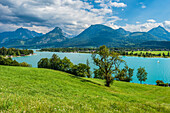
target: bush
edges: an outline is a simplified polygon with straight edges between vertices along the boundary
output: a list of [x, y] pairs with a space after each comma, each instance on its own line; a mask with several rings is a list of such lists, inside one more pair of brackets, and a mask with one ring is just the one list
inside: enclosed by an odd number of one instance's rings
[[157, 80], [156, 82], [158, 86], [162, 86], [167, 87], [170, 85], [167, 83], [165, 83], [161, 80]]
[[161, 80], [157, 80], [156, 82], [159, 87], [159, 84], [163, 84], [165, 83]]
[[26, 67], [33, 67], [31, 65], [25, 62], [23, 62], [19, 64], [21, 65], [19, 66]]

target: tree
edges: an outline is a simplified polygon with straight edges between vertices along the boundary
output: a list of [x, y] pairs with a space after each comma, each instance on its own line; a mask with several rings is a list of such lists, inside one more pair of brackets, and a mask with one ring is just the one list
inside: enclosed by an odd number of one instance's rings
[[90, 64], [88, 58], [86, 62], [87, 68], [87, 77], [89, 78], [93, 77], [91, 76], [90, 65], [89, 67]]
[[23, 62], [19, 64], [21, 65], [19, 66], [26, 67], [33, 67], [31, 65], [25, 62]]
[[48, 58], [44, 58], [40, 59], [40, 61], [38, 63], [38, 68], [49, 68], [50, 64]]
[[73, 63], [70, 61], [71, 60], [66, 57], [63, 57], [65, 58], [61, 60], [60, 66], [61, 70], [66, 72], [70, 72], [70, 71], [73, 66]]
[[102, 69], [95, 69], [94, 74], [94, 78], [103, 79], [104, 79], [103, 75], [104, 75], [101, 70]]
[[144, 67], [142, 68], [141, 66], [139, 69], [138, 67], [137, 77], [141, 84], [142, 84], [142, 81], [146, 81], [147, 77], [147, 74], [149, 73], [146, 72]]
[[19, 64], [15, 59], [13, 62], [12, 60], [11, 66], [20, 66], [20, 62]]
[[61, 70], [60, 63], [61, 65], [61, 59], [55, 54], [53, 54], [51, 59], [50, 60], [50, 68], [53, 69], [57, 70]]
[[112, 75], [112, 74], [116, 74], [121, 63], [126, 62], [120, 58], [119, 55], [119, 54], [109, 50], [105, 45], [104, 45], [100, 47], [99, 50], [92, 54], [92, 57], [95, 65], [99, 67], [100, 73], [101, 73], [103, 74], [99, 76], [103, 76], [106, 81], [105, 87], [106, 86], [110, 87], [110, 84], [113, 82], [114, 78]]
[[132, 77], [133, 75], [134, 69], [130, 68], [128, 70], [128, 76], [126, 81], [128, 82], [132, 81]]
[[77, 65], [76, 74], [76, 75], [82, 77], [86, 77], [88, 75], [87, 70], [87, 65], [85, 64], [80, 63]]
[[117, 75], [114, 77], [118, 79], [117, 80], [129, 82], [133, 80], [132, 79], [134, 69], [130, 68], [126, 65], [125, 66], [123, 69], [119, 70], [118, 71]]

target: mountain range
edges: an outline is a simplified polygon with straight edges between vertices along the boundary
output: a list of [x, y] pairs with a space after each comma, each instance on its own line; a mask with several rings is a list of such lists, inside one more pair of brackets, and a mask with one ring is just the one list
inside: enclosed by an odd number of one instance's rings
[[11, 32], [6, 32], [0, 33], [0, 46], [8, 47], [25, 48], [37, 48], [58, 47], [98, 47], [102, 45], [105, 45], [109, 47], [142, 47], [142, 46], [146, 47], [153, 44], [152, 43], [153, 41], [155, 45], [155, 40], [158, 46], [160, 41], [161, 46], [163, 42], [169, 43], [170, 39], [170, 32], [169, 32], [162, 27], [160, 26], [154, 28], [147, 32], [131, 32], [127, 31], [122, 28], [117, 29], [113, 29], [110, 27], [104, 25], [98, 24], [94, 25], [92, 25], [88, 28], [86, 29], [78, 35], [72, 38], [68, 37], [67, 36], [65, 32], [63, 32], [61, 28], [57, 27], [55, 28], [51, 31], [45, 34], [34, 32], [36, 31], [28, 31], [30, 30], [24, 28], [20, 28], [15, 31]]

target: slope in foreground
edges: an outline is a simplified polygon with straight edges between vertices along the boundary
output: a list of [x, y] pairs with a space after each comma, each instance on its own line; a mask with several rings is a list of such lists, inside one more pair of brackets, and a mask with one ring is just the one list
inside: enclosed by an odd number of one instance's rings
[[104, 86], [104, 81], [96, 79], [78, 78], [73, 75], [58, 71], [45, 69], [30, 68], [18, 67], [0, 66], [0, 112], [99, 112], [130, 112], [128, 113], [137, 112], [170, 112], [170, 88], [161, 87], [136, 84], [115, 81], [113, 85], [109, 88]]

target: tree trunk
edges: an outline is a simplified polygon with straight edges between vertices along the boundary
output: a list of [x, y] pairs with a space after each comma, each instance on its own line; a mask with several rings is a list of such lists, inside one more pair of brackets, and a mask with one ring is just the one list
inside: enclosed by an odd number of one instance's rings
[[110, 87], [110, 82], [107, 78], [106, 80], [106, 82], [105, 86]]
[[105, 86], [110, 87], [110, 83], [108, 82], [106, 82]]

